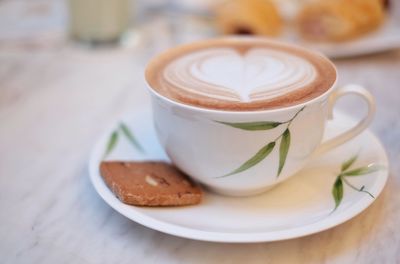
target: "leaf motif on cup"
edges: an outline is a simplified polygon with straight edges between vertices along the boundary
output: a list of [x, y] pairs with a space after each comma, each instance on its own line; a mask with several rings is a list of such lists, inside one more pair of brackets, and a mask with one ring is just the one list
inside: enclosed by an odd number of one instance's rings
[[220, 178], [228, 176], [242, 172], [254, 166], [264, 159], [270, 154], [275, 146], [277, 141], [280, 139], [279, 156], [279, 164], [278, 168], [277, 177], [281, 174], [286, 161], [290, 145], [291, 133], [289, 129], [291, 125], [293, 120], [306, 108], [303, 107], [295, 113], [292, 118], [288, 120], [283, 122], [273, 121], [262, 121], [235, 123], [228, 122], [216, 121], [215, 122], [235, 128], [248, 131], [264, 131], [273, 129], [278, 127], [281, 125], [286, 124], [286, 127], [282, 133], [273, 141], [269, 143], [258, 151], [255, 155], [248, 160], [239, 167], [231, 172], [224, 175], [215, 178]]
[[251, 131], [269, 130], [275, 128], [284, 123], [278, 122], [261, 121], [257, 122], [250, 122], [236, 123], [222, 122], [216, 121], [216, 122], [227, 125], [232, 127], [237, 128], [244, 130]]
[[280, 174], [281, 173], [285, 163], [287, 156], [289, 150], [291, 137], [290, 132], [291, 131], [287, 128], [282, 135], [279, 152], [279, 166], [277, 176], [278, 178]]
[[231, 172], [225, 175], [218, 177], [219, 178], [228, 176], [239, 173], [248, 169], [254, 166], [260, 162], [264, 159], [271, 153], [274, 148], [276, 143], [274, 142], [270, 142], [262, 148], [252, 157], [244, 163], [238, 168]]

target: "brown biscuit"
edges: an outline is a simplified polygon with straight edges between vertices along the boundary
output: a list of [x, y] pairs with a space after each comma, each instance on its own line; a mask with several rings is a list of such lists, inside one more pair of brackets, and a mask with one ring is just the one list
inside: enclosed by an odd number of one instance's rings
[[165, 162], [158, 161], [146, 162], [130, 162], [114, 161], [112, 162], [102, 162], [100, 165], [100, 172], [106, 184], [111, 190], [123, 203], [144, 206], [173, 206], [197, 204], [201, 201], [202, 196], [202, 192], [199, 186], [190, 181], [189, 178], [172, 165]]

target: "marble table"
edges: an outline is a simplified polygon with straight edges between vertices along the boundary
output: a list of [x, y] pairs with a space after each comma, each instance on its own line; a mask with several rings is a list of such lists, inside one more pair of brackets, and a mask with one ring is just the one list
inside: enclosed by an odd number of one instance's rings
[[[352, 82], [362, 84], [376, 97], [378, 110], [371, 129], [385, 145], [390, 161], [390, 177], [382, 195], [366, 210], [351, 220], [327, 231], [304, 237], [280, 242], [249, 244], [226, 244], [195, 241], [167, 235], [139, 225], [122, 216], [108, 206], [95, 192], [89, 181], [87, 164], [90, 150], [100, 134], [113, 120], [132, 107], [147, 107], [148, 95], [144, 88], [143, 73], [145, 62], [156, 52], [168, 46], [186, 40], [186, 36], [172, 37], [163, 19], [154, 19], [152, 28], [136, 36], [131, 36], [130, 42], [121, 48], [89, 49], [68, 41], [64, 34], [65, 8], [62, 1], [8, 1], [1, 1], [0, 6], [0, 263], [399, 263], [400, 259], [400, 90], [400, 50], [350, 59], [336, 60], [340, 76], [340, 84]], [[346, 99], [338, 107], [354, 116], [360, 116], [365, 109], [356, 100]]]

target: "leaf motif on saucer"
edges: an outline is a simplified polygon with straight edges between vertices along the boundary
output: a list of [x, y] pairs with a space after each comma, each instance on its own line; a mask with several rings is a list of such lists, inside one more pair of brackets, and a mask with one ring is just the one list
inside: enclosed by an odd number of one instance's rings
[[384, 167], [379, 165], [373, 164], [372, 164], [367, 165], [367, 166], [354, 169], [350, 171], [343, 172], [342, 175], [345, 176], [359, 176], [371, 173], [384, 169]]
[[120, 124], [120, 128], [122, 132], [134, 147], [143, 153], [144, 151], [143, 147], [142, 147], [134, 136], [130, 129], [129, 129], [127, 125], [125, 125], [122, 121]]
[[350, 169], [359, 156], [355, 155], [343, 163], [342, 162], [341, 170], [340, 174], [337, 176], [332, 188], [332, 195], [335, 202], [335, 206], [332, 212], [336, 210], [340, 205], [343, 198], [344, 192], [343, 183], [352, 189], [356, 191], [361, 192], [368, 194], [372, 198], [376, 198], [369, 191], [365, 190], [365, 186], [357, 187], [352, 184], [347, 178], [348, 177], [360, 176], [372, 173], [386, 168], [380, 165], [374, 164], [370, 164], [366, 166], [360, 167], [354, 169]]
[[357, 157], [357, 155], [355, 155], [348, 160], [343, 163], [342, 164], [341, 171], [345, 171], [356, 161]]
[[121, 122], [117, 128], [112, 132], [108, 141], [105, 152], [104, 151], [103, 159], [110, 155], [116, 146], [118, 141], [120, 132], [121, 132], [123, 136], [125, 136], [132, 146], [136, 149], [143, 153], [145, 152], [143, 148], [140, 144], [136, 138], [133, 133], [125, 123]]
[[117, 143], [118, 139], [118, 131], [113, 131], [108, 141], [105, 153], [104, 152], [103, 158], [107, 157], [113, 150], [115, 147]]
[[332, 189], [332, 193], [335, 203], [335, 209], [339, 206], [343, 198], [343, 182], [341, 177], [338, 177], [335, 181], [335, 182]]

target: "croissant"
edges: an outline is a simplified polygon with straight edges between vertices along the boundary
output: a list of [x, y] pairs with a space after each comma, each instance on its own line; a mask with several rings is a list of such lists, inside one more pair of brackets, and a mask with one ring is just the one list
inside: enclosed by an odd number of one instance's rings
[[297, 25], [302, 36], [307, 39], [311, 40], [330, 41], [338, 41], [347, 40], [371, 31], [377, 28], [384, 20], [384, 6], [381, 0], [320, 0], [313, 1], [305, 5], [299, 13], [297, 17]]
[[231, 0], [223, 3], [216, 8], [216, 18], [217, 24], [223, 33], [228, 34], [245, 34], [264, 35], [275, 36], [281, 33], [282, 21], [277, 9], [273, 3], [269, 0]]

